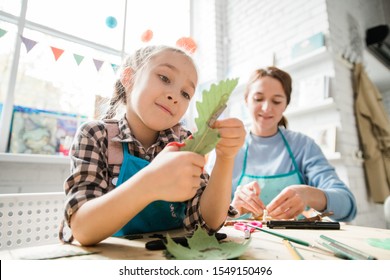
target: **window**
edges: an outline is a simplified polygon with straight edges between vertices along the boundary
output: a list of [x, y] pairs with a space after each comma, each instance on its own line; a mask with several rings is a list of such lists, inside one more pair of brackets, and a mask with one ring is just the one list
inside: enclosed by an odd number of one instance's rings
[[[111, 97], [115, 80], [117, 76], [116, 71], [124, 55], [147, 43], [174, 45], [179, 38], [190, 36], [190, 18], [189, 1], [177, 0], [160, 1], [156, 0], [134, 1], [121, 0], [113, 1], [74, 0], [62, 1], [38, 0], [31, 1], [25, 0], [14, 1], [0, 0], [0, 108], [2, 112], [0, 122], [0, 135], [10, 135], [10, 137], [0, 137], [0, 152], [56, 154], [66, 153], [66, 148], [62, 147], [65, 141], [68, 146], [77, 126], [83, 121], [96, 117], [100, 100]], [[146, 39], [141, 37], [147, 30], [151, 30], [153, 35]], [[40, 148], [33, 147], [43, 136], [46, 142], [42, 143]], [[21, 139], [27, 139], [34, 142], [31, 147], [27, 147], [26, 142]], [[25, 19], [22, 11], [26, 5]], [[18, 43], [20, 47], [20, 51], [15, 47]]]

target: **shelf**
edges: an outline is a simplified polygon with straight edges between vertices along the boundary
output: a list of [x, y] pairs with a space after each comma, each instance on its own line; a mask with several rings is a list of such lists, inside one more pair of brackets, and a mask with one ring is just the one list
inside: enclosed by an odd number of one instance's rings
[[341, 153], [339, 152], [335, 152], [332, 154], [325, 154], [325, 156], [327, 159], [327, 160], [331, 161], [340, 160], [341, 158]]
[[318, 64], [321, 62], [326, 61], [331, 59], [331, 56], [326, 47], [327, 46], [324, 46], [312, 52], [295, 59], [285, 64], [279, 65], [277, 65], [277, 67], [284, 70], [288, 72], [293, 71], [299, 69], [303, 67], [306, 67], [311, 64]]
[[35, 163], [54, 164], [58, 164], [69, 165], [70, 161], [69, 157], [65, 156], [49, 155], [27, 154], [18, 154], [4, 153], [0, 153], [0, 162], [17, 163]]
[[294, 108], [290, 109], [289, 107], [286, 111], [285, 114], [286, 117], [292, 117], [311, 113], [316, 112], [323, 110], [332, 108], [336, 108], [336, 105], [333, 98], [330, 97], [318, 102], [319, 103], [314, 103], [310, 105]]

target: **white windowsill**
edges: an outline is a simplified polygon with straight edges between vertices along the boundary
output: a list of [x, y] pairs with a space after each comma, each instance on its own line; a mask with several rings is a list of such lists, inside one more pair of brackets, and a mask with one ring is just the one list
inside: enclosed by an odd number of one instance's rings
[[19, 163], [37, 163], [58, 164], [62, 164], [67, 165], [71, 162], [70, 161], [69, 157], [65, 156], [50, 155], [28, 154], [22, 154], [4, 153], [0, 153], [0, 162]]

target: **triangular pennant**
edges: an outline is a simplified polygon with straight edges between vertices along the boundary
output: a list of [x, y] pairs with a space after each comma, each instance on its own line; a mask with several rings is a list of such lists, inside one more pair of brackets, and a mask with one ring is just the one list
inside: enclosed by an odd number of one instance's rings
[[83, 61], [84, 57], [84, 56], [76, 54], [73, 54], [74, 57], [76, 61], [77, 65], [81, 65], [79, 64]]
[[26, 48], [27, 52], [28, 53], [37, 43], [36, 41], [32, 40], [22, 36], [22, 34], [20, 37]]
[[99, 72], [99, 71], [102, 66], [104, 62], [104, 61], [99, 60], [95, 59], [93, 59], [93, 61], [95, 65], [97, 71]]
[[62, 54], [63, 54], [64, 50], [62, 49], [57, 48], [53, 47], [51, 47], [52, 51], [56, 61], [57, 61]]
[[112, 63], [111, 62], [111, 66], [114, 72], [115, 73], [116, 73], [119, 67], [119, 65]]
[[6, 34], [7, 32], [7, 31], [0, 28], [0, 38]]

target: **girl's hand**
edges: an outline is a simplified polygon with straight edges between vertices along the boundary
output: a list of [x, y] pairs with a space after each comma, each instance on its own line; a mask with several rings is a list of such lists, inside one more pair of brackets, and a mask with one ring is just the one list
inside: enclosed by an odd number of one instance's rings
[[249, 184], [238, 186], [234, 194], [234, 197], [232, 202], [232, 206], [236, 208], [239, 211], [240, 215], [247, 213], [252, 213], [256, 217], [263, 215], [263, 209], [267, 208], [259, 198], [261, 190], [259, 185], [257, 181], [254, 181]]
[[201, 180], [200, 175], [202, 174], [205, 163], [205, 157], [201, 155], [191, 152], [178, 152], [180, 144], [172, 145], [168, 144], [151, 163], [147, 168], [150, 173], [146, 176], [152, 176], [153, 187], [152, 191], [154, 191], [156, 195], [156, 200], [179, 201], [185, 201], [194, 197], [200, 186]]
[[268, 215], [275, 219], [290, 219], [295, 218], [304, 211], [307, 204], [306, 199], [306, 193], [307, 185], [292, 185], [280, 191], [282, 192], [270, 202], [267, 207]]
[[244, 143], [246, 132], [243, 123], [239, 119], [235, 118], [227, 118], [229, 119], [217, 120], [212, 127], [217, 129], [221, 137], [216, 147], [216, 153], [217, 157], [225, 159], [234, 159], [235, 156]]

